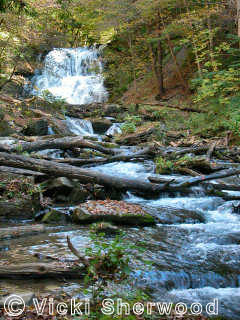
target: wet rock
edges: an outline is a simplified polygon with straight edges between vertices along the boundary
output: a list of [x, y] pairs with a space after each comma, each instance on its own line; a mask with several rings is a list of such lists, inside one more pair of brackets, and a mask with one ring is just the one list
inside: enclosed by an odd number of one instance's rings
[[67, 217], [65, 213], [59, 210], [53, 209], [44, 214], [44, 215], [41, 221], [42, 223], [53, 224], [59, 224], [66, 223], [67, 221]]
[[71, 192], [74, 187], [74, 185], [71, 180], [65, 177], [60, 177], [53, 180], [48, 180], [50, 181], [45, 182], [46, 188], [47, 190], [51, 190], [52, 192], [67, 193]]
[[32, 219], [34, 218], [34, 214], [35, 212], [40, 206], [39, 202], [34, 201], [31, 199], [27, 200], [15, 199], [13, 201], [9, 201], [1, 200], [0, 203], [0, 222], [1, 220], [10, 219]]
[[197, 211], [177, 208], [167, 207], [161, 207], [159, 208], [152, 208], [151, 211], [157, 218], [158, 222], [162, 224], [169, 224], [194, 223], [203, 223], [205, 222], [205, 218], [202, 213]]
[[144, 226], [149, 225], [155, 225], [155, 219], [138, 205], [130, 204], [123, 201], [109, 200], [104, 201], [89, 201], [76, 207], [73, 212], [73, 222], [81, 224], [87, 224], [96, 222], [100, 221], [109, 222], [126, 225], [140, 225]]
[[95, 119], [91, 119], [92, 124], [94, 131], [95, 132], [99, 134], [104, 134], [112, 125], [112, 124], [111, 120], [102, 118], [97, 118]]
[[0, 147], [1, 145], [9, 147], [16, 143], [17, 141], [16, 139], [12, 138], [4, 137], [0, 137]]
[[96, 184], [94, 185], [91, 184], [83, 185], [78, 182], [75, 182], [75, 186], [71, 193], [69, 194], [68, 199], [69, 203], [74, 204], [72, 203], [77, 204], [82, 203], [88, 200], [105, 200], [108, 195], [106, 192], [104, 187]]
[[14, 133], [14, 131], [6, 120], [1, 120], [0, 123], [0, 137], [6, 137]]
[[110, 116], [112, 114], [120, 113], [122, 111], [122, 107], [120, 105], [116, 104], [106, 104], [104, 107], [104, 111], [106, 115], [106, 116]]
[[91, 230], [96, 233], [104, 233], [106, 235], [115, 235], [120, 233], [120, 229], [119, 228], [115, 226], [110, 223], [104, 222], [100, 222], [91, 225]]
[[113, 136], [119, 134], [123, 133], [122, 132], [122, 129], [121, 128], [122, 124], [118, 123], [114, 123], [107, 131], [105, 134], [108, 136]]
[[76, 183], [74, 188], [68, 196], [68, 199], [69, 203], [73, 203], [72, 204], [84, 202], [89, 199], [90, 195], [90, 193], [85, 186], [86, 185], [81, 185], [80, 183]]
[[[24, 293], [16, 293], [16, 295], [20, 298], [17, 304], [19, 307], [23, 305], [21, 301], [22, 299], [26, 306], [29, 306], [33, 304], [33, 299], [36, 298], [34, 293], [32, 292], [28, 292]], [[7, 295], [7, 296], [0, 298], [0, 307], [4, 307], [5, 302], [6, 302], [10, 299], [11, 295]]]
[[151, 139], [152, 134], [154, 134], [156, 130], [156, 129], [152, 127], [150, 128], [140, 128], [136, 133], [130, 134], [126, 136], [118, 138], [114, 141], [117, 143], [127, 145], [136, 145], [140, 143], [147, 142], [150, 137]]
[[22, 133], [27, 136], [43, 136], [48, 135], [48, 121], [44, 119], [40, 119], [40, 120], [35, 121], [29, 124], [28, 125], [25, 129], [23, 129]]

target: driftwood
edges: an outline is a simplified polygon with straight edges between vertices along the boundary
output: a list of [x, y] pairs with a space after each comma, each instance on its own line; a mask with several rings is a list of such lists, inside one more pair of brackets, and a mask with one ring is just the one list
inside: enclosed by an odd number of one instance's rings
[[89, 265], [89, 260], [82, 256], [78, 251], [73, 245], [70, 240], [69, 236], [67, 236], [67, 241], [68, 247], [73, 254], [77, 257], [79, 262], [81, 262], [84, 266], [88, 267]]
[[229, 184], [221, 183], [211, 183], [207, 182], [205, 183], [204, 181], [203, 186], [207, 188], [211, 188], [215, 190], [221, 190], [236, 191], [240, 191], [240, 186], [238, 185]]
[[201, 174], [191, 169], [183, 167], [184, 168], [180, 167], [178, 169], [179, 174], [180, 173], [181, 173], [189, 175], [194, 177], [199, 176], [201, 176]]
[[210, 160], [214, 151], [216, 147], [217, 142], [214, 142], [212, 145], [211, 144], [207, 153], [207, 159], [209, 159]]
[[[58, 159], [54, 159], [54, 162], [55, 161], [59, 163], [64, 163], [74, 165], [76, 166], [87, 165], [91, 164], [92, 165], [104, 164], [113, 162], [122, 161], [124, 162], [137, 159], [145, 159], [152, 155], [152, 149], [153, 148], [149, 147], [135, 153], [124, 155], [126, 154], [120, 155], [116, 155], [112, 157], [106, 158], [98, 158], [82, 159], [72, 158]], [[53, 159], [48, 158], [44, 158], [44, 159], [49, 160], [53, 160]]]
[[208, 190], [208, 192], [207, 193], [212, 196], [214, 195], [215, 196], [223, 198], [225, 201], [229, 201], [240, 200], [240, 196], [236, 195], [232, 195], [228, 193], [223, 191], [215, 190], [211, 189], [213, 190]]
[[203, 182], [206, 181], [212, 180], [219, 179], [223, 178], [240, 174], [240, 169], [226, 169], [228, 170], [224, 170], [208, 175], [200, 175], [202, 176], [192, 178], [186, 181], [179, 184], [178, 186], [184, 188], [193, 186]]
[[127, 145], [136, 145], [143, 142], [146, 142], [148, 139], [156, 130], [156, 129], [152, 127], [143, 131], [134, 133], [135, 134], [130, 134], [125, 137], [118, 138], [116, 139], [116, 143]]
[[51, 263], [31, 263], [8, 265], [0, 265], [0, 279], [30, 279], [34, 278], [38, 279], [47, 278], [53, 278], [58, 279], [62, 277], [65, 278], [72, 278], [77, 279], [82, 278], [85, 274], [85, 267], [82, 267], [74, 263], [69, 263], [53, 262]]
[[17, 238], [23, 236], [27, 236], [32, 235], [38, 233], [45, 232], [46, 230], [45, 226], [41, 225], [29, 225], [25, 226], [20, 226], [12, 227], [0, 228], [0, 240], [2, 240], [12, 238]]
[[101, 152], [105, 154], [109, 154], [112, 155], [116, 153], [111, 149], [105, 148], [98, 144], [96, 144], [87, 140], [86, 140], [81, 137], [65, 137], [65, 138], [42, 140], [41, 140], [34, 142], [20, 142], [20, 143], [9, 146], [8, 146], [4, 144], [0, 145], [0, 151], [13, 152], [30, 152], [43, 150], [50, 149], [62, 149], [67, 150], [65, 149], [80, 148], [87, 148], [96, 150]]
[[44, 176], [44, 174], [43, 173], [30, 170], [27, 170], [15, 168], [10, 167], [0, 166], [0, 172], [3, 173], [12, 174], [28, 176]]

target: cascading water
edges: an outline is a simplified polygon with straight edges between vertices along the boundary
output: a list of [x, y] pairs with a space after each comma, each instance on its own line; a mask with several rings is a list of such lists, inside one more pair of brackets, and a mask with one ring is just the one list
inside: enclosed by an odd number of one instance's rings
[[94, 133], [91, 121], [87, 120], [78, 119], [67, 117], [66, 118], [66, 122], [67, 126], [72, 133], [76, 135], [81, 135], [90, 136], [94, 135]]
[[108, 95], [104, 85], [104, 79], [102, 74], [103, 68], [99, 50], [95, 48], [81, 48], [65, 49], [60, 48], [52, 50], [45, 58], [43, 71], [36, 73], [32, 80], [32, 84], [31, 93], [34, 95], [42, 95], [46, 89], [54, 96], [65, 100], [67, 103], [80, 105], [106, 101]]

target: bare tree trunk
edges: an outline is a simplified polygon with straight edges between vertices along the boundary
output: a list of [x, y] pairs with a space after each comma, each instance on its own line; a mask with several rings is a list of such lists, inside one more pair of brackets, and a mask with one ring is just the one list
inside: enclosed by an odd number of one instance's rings
[[134, 89], [135, 97], [136, 99], [137, 94], [137, 90], [136, 75], [134, 61], [133, 47], [132, 42], [132, 36], [129, 32], [128, 39], [129, 50], [131, 55], [131, 70], [133, 77]]
[[[189, 91], [188, 85], [187, 84], [183, 77], [183, 76], [178, 63], [177, 60], [176, 55], [174, 53], [173, 49], [173, 45], [171, 41], [171, 39], [168, 32], [166, 32], [167, 39], [169, 49], [175, 65], [176, 66], [176, 70], [180, 81], [181, 81], [182, 85], [185, 89], [187, 91]], [[160, 15], [163, 27], [165, 31], [167, 30], [166, 29], [163, 17], [162, 16], [160, 12]]]
[[240, 37], [240, 0], [236, 0], [237, 14], [237, 32], [239, 39]]
[[15, 152], [27, 152], [38, 151], [48, 149], [62, 149], [83, 148], [87, 148], [96, 150], [106, 154], [114, 155], [116, 153], [111, 149], [105, 148], [98, 144], [89, 141], [84, 139], [80, 136], [76, 137], [69, 137], [54, 139], [42, 140], [35, 142], [24, 142], [16, 144], [13, 145], [9, 147], [4, 144], [0, 144], [0, 151]]
[[34, 278], [38, 279], [49, 278], [53, 278], [58, 279], [62, 277], [65, 278], [72, 278], [76, 279], [81, 278], [85, 275], [86, 271], [86, 267], [77, 266], [73, 263], [62, 263], [53, 262], [51, 263], [32, 263], [16, 264], [6, 265], [0, 266], [0, 279], [19, 279]]
[[[193, 53], [195, 54], [195, 58], [198, 70], [199, 75], [202, 79], [202, 71], [200, 63], [200, 60], [197, 47], [196, 42], [194, 38], [194, 33], [196, 32], [193, 28], [193, 26], [191, 22], [191, 20], [189, 24], [189, 25], [192, 31], [192, 41]], [[187, 3], [187, 0], [184, 0], [185, 6], [187, 10], [188, 14], [189, 12], [189, 7]]]
[[159, 96], [162, 96], [164, 93], [163, 74], [163, 66], [162, 47], [161, 40], [159, 40], [157, 44], [157, 49], [152, 42], [149, 46], [152, 57], [153, 63], [153, 71], [155, 75], [157, 81], [158, 87], [158, 92]]

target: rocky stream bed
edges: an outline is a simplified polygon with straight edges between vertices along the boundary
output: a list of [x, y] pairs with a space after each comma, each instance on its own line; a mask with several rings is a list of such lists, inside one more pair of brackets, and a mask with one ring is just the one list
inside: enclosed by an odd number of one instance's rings
[[[81, 253], [90, 245], [90, 223], [98, 221], [112, 221], [115, 225], [115, 229], [124, 231], [126, 239], [132, 243], [146, 247], [145, 253], [132, 252], [131, 263], [134, 271], [131, 275], [131, 280], [124, 290], [140, 288], [148, 292], [153, 301], [185, 302], [189, 305], [195, 301], [206, 305], [215, 299], [219, 300], [219, 315], [235, 320], [240, 319], [240, 225], [239, 148], [230, 149], [217, 144], [211, 145], [206, 144], [186, 146], [162, 146], [148, 138], [154, 133], [154, 128], [147, 128], [135, 134], [119, 137], [120, 127], [115, 115], [121, 111], [121, 105], [99, 105], [79, 106], [69, 106], [67, 119], [56, 122], [45, 114], [45, 130], [43, 135], [34, 135], [36, 127], [32, 126], [21, 135], [1, 138], [0, 145], [0, 167], [1, 177], [6, 176], [10, 177], [10, 182], [20, 178], [22, 186], [28, 185], [32, 181], [45, 184], [39, 198], [35, 199], [31, 196], [25, 199], [18, 199], [18, 203], [11, 201], [0, 201], [0, 295], [32, 292], [37, 295], [48, 294], [56, 295], [63, 293], [73, 297], [82, 297], [84, 285], [81, 272], [75, 273], [67, 266], [50, 265], [47, 257], [55, 258], [74, 259], [66, 240], [68, 236], [76, 249]], [[179, 170], [170, 174], [156, 174], [156, 156], [177, 162], [184, 154], [193, 159], [190, 166], [177, 164]], [[96, 107], [105, 110], [104, 119], [93, 119], [92, 114]], [[67, 134], [55, 135], [56, 123], [64, 125]], [[152, 262], [151, 268], [140, 261], [143, 258]], [[110, 289], [116, 292], [123, 290], [120, 285]], [[83, 98], [84, 102], [88, 98], [90, 87]], [[70, 103], [75, 102], [76, 96], [70, 98]], [[45, 70], [41, 77], [47, 76]]]

